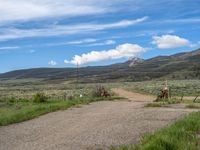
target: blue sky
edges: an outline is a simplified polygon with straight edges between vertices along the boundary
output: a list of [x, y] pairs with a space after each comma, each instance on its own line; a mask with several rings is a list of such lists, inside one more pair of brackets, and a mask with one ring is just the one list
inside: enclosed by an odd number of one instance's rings
[[200, 0], [137, 0], [78, 0], [59, 0], [55, 1], [49, 0], [0, 0], [0, 73], [18, 69], [44, 67], [72, 67], [78, 63], [80, 66], [105, 65], [125, 61], [130, 58], [134, 57], [149, 58], [159, 55], [169, 55], [179, 52], [195, 50], [200, 47]]

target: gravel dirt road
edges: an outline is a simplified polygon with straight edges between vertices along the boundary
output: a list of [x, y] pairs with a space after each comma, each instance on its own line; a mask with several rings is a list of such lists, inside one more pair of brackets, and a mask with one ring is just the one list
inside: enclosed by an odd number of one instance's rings
[[128, 97], [129, 101], [106, 101], [93, 103], [89, 105], [85, 105], [80, 108], [74, 108], [47, 114], [35, 119], [28, 121], [3, 127], [0, 127], [0, 150], [91, 150], [100, 148], [108, 150], [111, 145], [115, 146], [125, 144], [132, 144], [137, 143], [141, 135], [148, 132], [152, 132], [171, 123], [177, 119], [194, 110], [181, 108], [180, 109], [172, 108], [144, 108], [144, 104], [148, 101], [154, 100], [152, 96], [145, 96], [137, 93], [133, 93], [120, 89], [113, 89], [113, 91], [124, 97]]

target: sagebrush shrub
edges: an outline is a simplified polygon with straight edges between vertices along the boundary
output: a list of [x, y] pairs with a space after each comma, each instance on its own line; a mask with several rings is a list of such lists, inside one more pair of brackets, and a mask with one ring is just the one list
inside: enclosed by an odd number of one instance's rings
[[92, 95], [94, 97], [107, 97], [111, 96], [109, 92], [102, 86], [97, 86], [96, 89], [93, 90]]
[[43, 94], [45, 93], [37, 93], [37, 94], [33, 96], [33, 102], [39, 103], [46, 102], [48, 98]]

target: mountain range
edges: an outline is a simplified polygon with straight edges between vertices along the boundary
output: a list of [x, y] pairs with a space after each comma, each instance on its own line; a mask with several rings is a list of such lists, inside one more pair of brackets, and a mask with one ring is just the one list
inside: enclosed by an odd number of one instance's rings
[[84, 83], [98, 82], [104, 82], [127, 81], [140, 81], [156, 79], [200, 79], [200, 49], [198, 49], [190, 52], [180, 53], [174, 55], [166, 56], [159, 56], [149, 59], [144, 60], [139, 58], [134, 58], [127, 61], [123, 63], [119, 63], [106, 66], [94, 66], [78, 68], [38, 68], [18, 70], [0, 74], [0, 80], [17, 79], [26, 79], [33, 78], [47, 80], [63, 80], [76, 81]]

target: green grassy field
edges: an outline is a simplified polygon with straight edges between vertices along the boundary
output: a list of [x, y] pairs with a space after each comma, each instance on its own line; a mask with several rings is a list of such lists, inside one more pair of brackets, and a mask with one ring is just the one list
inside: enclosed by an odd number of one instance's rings
[[[6, 125], [14, 123], [20, 122], [34, 118], [47, 113], [59, 110], [63, 110], [74, 106], [78, 106], [81, 104], [86, 104], [97, 101], [118, 99], [119, 97], [114, 96], [110, 91], [111, 97], [107, 98], [103, 97], [98, 97], [93, 94], [96, 89], [97, 84], [83, 84], [85, 85], [77, 84], [71, 84], [67, 82], [47, 82], [33, 79], [31, 80], [16, 80], [0, 81], [0, 126]], [[33, 102], [34, 96], [38, 93], [43, 93], [47, 99], [45, 102], [39, 103]], [[80, 93], [84, 97], [80, 98]]]
[[[200, 95], [200, 80], [169, 80], [168, 82], [169, 88], [170, 86], [171, 95], [174, 96], [193, 96]], [[118, 85], [116, 83], [116, 86], [120, 86], [130, 91], [134, 91], [142, 93], [150, 94], [154, 95], [158, 95], [158, 94], [163, 87], [164, 85], [164, 81], [146, 81], [142, 82], [125, 82]]]
[[45, 94], [47, 96], [53, 98], [51, 99], [63, 100], [63, 97], [76, 96], [81, 95], [79, 94], [86, 95], [87, 95], [91, 93], [91, 92], [95, 87], [95, 85], [91, 84], [87, 84], [83, 85], [79, 84], [80, 85], [72, 84], [71, 84], [67, 82], [55, 81], [49, 82], [51, 81], [43, 81], [34, 79], [30, 79], [28, 80], [12, 80], [0, 81], [0, 99], [14, 98], [19, 99], [31, 99], [36, 93], [41, 92]]
[[165, 128], [161, 129], [153, 134], [148, 134], [143, 137], [138, 145], [122, 146], [117, 148], [113, 147], [112, 146], [111, 150], [199, 150], [200, 148], [200, 112], [197, 112], [190, 114], [182, 119], [169, 126]]
[[[79, 85], [68, 83], [70, 82], [56, 81], [50, 81], [52, 82], [33, 79], [28, 79], [30, 80], [10, 80], [0, 81], [0, 99], [10, 98], [14, 97], [20, 99], [18, 98], [28, 99], [32, 98], [32, 96], [38, 92], [42, 92], [51, 97], [55, 99], [63, 99], [63, 96], [72, 96], [70, 95], [76, 96], [81, 94], [86, 95], [87, 95], [98, 85], [100, 85], [98, 83], [94, 84], [95, 83], [89, 84], [79, 84]], [[101, 84], [109, 89], [118, 87], [123, 88], [130, 91], [134, 91], [147, 94], [156, 95], [160, 92], [160, 89], [162, 89], [164, 84], [164, 81], [145, 81], [143, 82], [129, 82], [107, 83], [101, 83]], [[193, 96], [200, 95], [200, 80], [169, 80], [168, 82], [171, 90], [171, 95], [174, 96]]]

